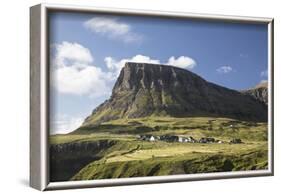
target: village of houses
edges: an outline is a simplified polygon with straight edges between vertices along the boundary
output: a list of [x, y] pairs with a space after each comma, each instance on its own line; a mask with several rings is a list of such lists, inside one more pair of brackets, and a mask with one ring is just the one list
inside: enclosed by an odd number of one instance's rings
[[138, 139], [145, 141], [155, 142], [156, 141], [174, 142], [187, 143], [216, 143], [220, 144], [223, 143], [238, 144], [243, 143], [241, 139], [235, 138], [231, 140], [228, 142], [214, 139], [216, 138], [210, 137], [203, 137], [198, 140], [197, 140], [191, 136], [187, 137], [185, 137], [174, 135], [167, 135], [157, 136], [149, 134], [144, 134], [146, 135], [137, 135]]
[[[210, 143], [216, 143], [220, 144], [224, 143], [235, 144], [240, 144], [244, 143], [241, 139], [237, 138], [234, 138], [227, 142], [228, 141], [224, 141], [216, 139], [212, 137], [203, 137], [199, 139], [196, 139], [191, 136], [185, 137], [186, 136], [170, 135], [160, 135], [144, 134], [140, 134], [142, 135], [137, 135], [137, 139], [144, 141], [148, 141], [152, 142], [159, 141], [171, 142], [188, 143], [201, 143], [205, 144]], [[236, 126], [237, 123], [239, 123], [239, 121], [232, 121], [227, 124], [226, 124], [230, 129], [235, 130], [237, 129]], [[208, 130], [212, 130], [212, 123], [217, 120], [209, 120], [208, 123], [209, 125]], [[141, 124], [135, 122], [132, 124]], [[251, 125], [257, 125], [252, 123], [251, 123]]]

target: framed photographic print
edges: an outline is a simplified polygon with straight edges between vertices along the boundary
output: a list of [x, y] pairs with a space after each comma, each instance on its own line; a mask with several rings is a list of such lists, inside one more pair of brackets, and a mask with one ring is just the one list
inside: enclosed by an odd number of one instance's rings
[[31, 87], [30, 186], [42, 190], [169, 182], [273, 175], [273, 18], [263, 18], [134, 10], [43, 4], [31, 7], [30, 14]]

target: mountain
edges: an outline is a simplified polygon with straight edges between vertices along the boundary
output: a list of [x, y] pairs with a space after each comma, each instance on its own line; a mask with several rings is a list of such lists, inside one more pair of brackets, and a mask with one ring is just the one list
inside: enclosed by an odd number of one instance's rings
[[247, 94], [253, 97], [253, 98], [258, 100], [266, 104], [267, 106], [268, 102], [268, 82], [263, 82], [259, 84], [253, 88], [247, 90], [241, 91], [242, 93]]
[[155, 64], [141, 63], [136, 63], [128, 62], [122, 69], [113, 89], [111, 97], [95, 109], [90, 116], [86, 118], [82, 126], [86, 126], [97, 125], [104, 122], [121, 118], [134, 118], [150, 116], [192, 117], [199, 116], [210, 116], [234, 118], [244, 120], [263, 121], [267, 121], [267, 106], [263, 103], [246, 94], [217, 85], [209, 82], [197, 75], [187, 70], [171, 66]]

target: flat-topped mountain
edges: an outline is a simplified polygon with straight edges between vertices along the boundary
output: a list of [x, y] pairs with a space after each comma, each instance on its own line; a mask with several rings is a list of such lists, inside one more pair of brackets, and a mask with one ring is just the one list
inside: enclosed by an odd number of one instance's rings
[[263, 121], [267, 121], [267, 106], [249, 95], [214, 84], [207, 81], [194, 73], [187, 70], [171, 66], [155, 64], [139, 63], [128, 62], [122, 69], [113, 89], [111, 97], [95, 109], [89, 117], [84, 121], [83, 126], [97, 125], [104, 122], [121, 118], [135, 118], [151, 116], [191, 117], [202, 116], [210, 116], [234, 118], [244, 120]]

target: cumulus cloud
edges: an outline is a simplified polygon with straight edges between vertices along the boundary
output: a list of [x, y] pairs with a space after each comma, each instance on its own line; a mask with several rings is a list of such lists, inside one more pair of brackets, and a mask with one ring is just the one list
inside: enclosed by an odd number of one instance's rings
[[77, 95], [88, 95], [94, 97], [102, 96], [110, 93], [110, 89], [107, 85], [110, 75], [100, 69], [102, 68], [96, 67], [93, 63], [94, 59], [89, 49], [88, 49], [77, 43], [64, 42], [62, 43], [53, 45], [53, 57], [51, 67], [52, 67], [51, 80], [51, 84], [58, 92], [63, 93]]
[[51, 129], [50, 133], [53, 134], [64, 134], [69, 133], [73, 131], [79, 127], [83, 122], [83, 118], [81, 117], [74, 117], [64, 114], [58, 114], [57, 117], [51, 120]]
[[169, 58], [167, 62], [163, 62], [163, 63], [159, 60], [158, 59], [154, 59], [148, 56], [138, 54], [130, 58], [120, 59], [122, 60], [117, 60], [111, 57], [106, 57], [104, 60], [108, 69], [112, 72], [114, 76], [118, 76], [121, 69], [122, 69], [126, 62], [132, 62], [147, 63], [158, 64], [169, 65], [178, 67], [182, 68], [191, 69], [195, 67], [197, 65], [196, 64], [195, 60], [189, 57], [185, 56], [181, 56], [177, 58], [176, 58], [173, 56]]
[[55, 49], [54, 54], [55, 55], [53, 63], [58, 67], [61, 67], [70, 64], [70, 65], [74, 63], [87, 64], [92, 63], [94, 59], [93, 58], [89, 50], [90, 49], [88, 49], [77, 43], [62, 42], [62, 44], [55, 44], [51, 47]]
[[215, 70], [219, 73], [220, 73], [224, 74], [229, 73], [233, 71], [233, 68], [230, 66], [222, 66], [217, 69]]
[[121, 22], [117, 17], [95, 17], [91, 19], [84, 22], [84, 26], [87, 30], [88, 29], [94, 33], [102, 35], [111, 39], [119, 40], [123, 41], [127, 43], [134, 42], [140, 42], [142, 41], [142, 37], [141, 35], [134, 32], [133, 32], [132, 28], [129, 24]]
[[167, 65], [170, 65], [182, 68], [190, 69], [194, 68], [196, 64], [195, 60], [189, 57], [185, 56], [181, 56], [177, 58], [176, 59], [173, 55], [172, 57], [170, 57], [167, 63]]
[[105, 95], [108, 93], [109, 89], [106, 84], [106, 80], [104, 80], [104, 74], [99, 68], [92, 66], [87, 66], [79, 68], [79, 67], [74, 65], [74, 66], [60, 68], [54, 71], [53, 74], [54, 77], [53, 81], [55, 82], [54, 85], [59, 92], [64, 93], [79, 95], [89, 94], [91, 96], [100, 96]]

